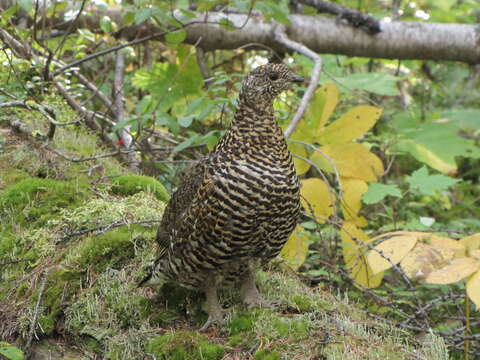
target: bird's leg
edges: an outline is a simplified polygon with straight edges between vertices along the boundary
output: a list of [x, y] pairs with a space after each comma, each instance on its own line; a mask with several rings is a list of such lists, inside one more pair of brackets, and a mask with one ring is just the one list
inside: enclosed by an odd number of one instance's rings
[[244, 303], [248, 308], [257, 307], [270, 307], [269, 303], [263, 299], [259, 293], [255, 283], [255, 275], [256, 271], [253, 268], [253, 266], [249, 265], [248, 269], [244, 275], [242, 281], [240, 290], [242, 299]]
[[213, 323], [217, 322], [221, 323], [223, 320], [224, 311], [218, 299], [217, 289], [220, 281], [215, 276], [210, 275], [205, 282], [203, 290], [204, 290], [206, 296], [206, 300], [203, 306], [203, 310], [208, 313], [208, 318], [206, 322], [200, 329], [200, 331], [204, 331]]

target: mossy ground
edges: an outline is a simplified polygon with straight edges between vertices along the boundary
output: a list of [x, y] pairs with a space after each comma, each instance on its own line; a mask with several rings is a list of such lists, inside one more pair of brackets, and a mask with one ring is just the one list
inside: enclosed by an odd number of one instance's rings
[[[281, 267], [258, 274], [258, 283], [265, 298], [277, 304], [275, 308], [247, 310], [240, 305], [238, 292], [231, 290], [221, 295], [225, 305], [231, 307], [226, 323], [202, 333], [196, 331], [205, 318], [200, 305], [201, 294], [168, 283], [163, 289], [137, 288], [137, 284], [147, 266], [154, 257], [156, 223], [138, 223], [162, 217], [166, 196], [153, 179], [131, 176], [113, 159], [102, 159], [92, 163], [69, 163], [40, 148], [33, 151], [29, 143], [3, 128], [1, 133], [8, 135], [0, 151], [0, 313], [0, 338], [15, 343], [22, 348], [33, 332], [34, 350], [54, 359], [74, 359], [99, 358], [124, 360], [148, 358], [165, 359], [248, 359], [263, 360], [298, 359], [447, 359], [445, 347], [440, 339], [432, 335], [418, 342], [410, 334], [369, 318], [352, 304], [318, 288], [313, 289], [306, 286], [290, 272], [284, 272]], [[85, 131], [65, 131], [59, 129], [53, 146], [72, 156], [89, 156], [107, 151], [98, 147], [94, 138]], [[111, 183], [131, 192], [111, 191]]]

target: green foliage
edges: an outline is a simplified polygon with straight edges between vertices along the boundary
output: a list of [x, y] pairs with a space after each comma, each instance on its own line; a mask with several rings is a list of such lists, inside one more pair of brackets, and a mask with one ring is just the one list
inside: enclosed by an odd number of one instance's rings
[[401, 192], [397, 185], [389, 185], [376, 182], [370, 182], [368, 186], [368, 191], [362, 195], [362, 199], [365, 204], [372, 204], [377, 203], [383, 200], [386, 196], [401, 197]]
[[427, 168], [424, 165], [423, 167], [413, 172], [411, 176], [407, 176], [406, 180], [410, 185], [412, 189], [418, 190], [421, 194], [428, 195], [435, 195], [435, 193], [446, 190], [450, 187], [459, 182], [459, 180], [455, 179], [439, 174], [433, 175], [429, 175]]
[[254, 359], [257, 360], [280, 360], [281, 358], [279, 353], [274, 351], [273, 352], [265, 349], [260, 349], [262, 350], [258, 350], [254, 355]]
[[158, 200], [167, 202], [171, 198], [162, 184], [155, 179], [151, 177], [132, 174], [127, 175], [123, 175], [113, 178], [110, 182], [115, 185], [111, 188], [113, 193], [120, 195], [132, 195], [137, 193], [141, 191], [148, 191], [153, 193]]
[[342, 78], [336, 79], [349, 90], [354, 90], [354, 89], [367, 91], [375, 94], [389, 96], [395, 96], [400, 94], [396, 85], [400, 78], [383, 72], [381, 73], [355, 73]]
[[24, 355], [22, 351], [16, 347], [8, 343], [0, 341], [0, 355], [3, 355], [6, 359], [11, 360], [22, 360], [24, 359]]

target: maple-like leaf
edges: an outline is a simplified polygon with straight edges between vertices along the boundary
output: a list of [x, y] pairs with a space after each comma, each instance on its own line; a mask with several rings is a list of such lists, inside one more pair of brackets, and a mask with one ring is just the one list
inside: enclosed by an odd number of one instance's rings
[[445, 190], [459, 181], [459, 180], [440, 174], [430, 175], [425, 165], [423, 167], [413, 172], [411, 176], [407, 176], [407, 181], [411, 187], [420, 191], [420, 193], [427, 195], [434, 195], [436, 191], [440, 191]]

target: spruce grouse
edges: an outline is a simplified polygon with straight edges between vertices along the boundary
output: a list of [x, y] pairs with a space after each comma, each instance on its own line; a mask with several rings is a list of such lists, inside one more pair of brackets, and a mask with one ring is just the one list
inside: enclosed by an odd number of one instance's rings
[[244, 79], [234, 119], [229, 129], [209, 155], [191, 168], [173, 196], [165, 211], [157, 236], [159, 252], [150, 274], [142, 281], [142, 285], [152, 285], [172, 281], [204, 291], [206, 296], [205, 309], [209, 316], [205, 328], [213, 321], [222, 319], [222, 309], [217, 296], [217, 289], [224, 283], [239, 282], [242, 299], [247, 306], [255, 306], [263, 303], [255, 284], [255, 270], [278, 254], [296, 225], [300, 210], [298, 178], [282, 131], [276, 122], [272, 104], [277, 95], [304, 80], [284, 64], [267, 64], [256, 68]]

